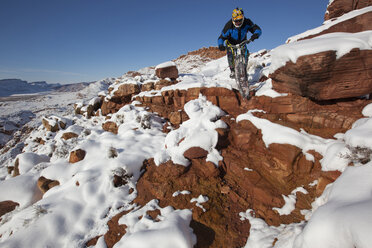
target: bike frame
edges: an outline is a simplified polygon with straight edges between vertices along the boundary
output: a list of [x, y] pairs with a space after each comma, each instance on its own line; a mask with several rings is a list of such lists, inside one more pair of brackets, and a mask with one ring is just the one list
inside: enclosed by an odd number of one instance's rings
[[246, 61], [245, 56], [243, 53], [243, 49], [245, 45], [251, 42], [251, 40], [246, 40], [241, 43], [236, 45], [231, 44], [227, 41], [226, 43], [228, 48], [232, 51], [234, 59], [235, 73], [235, 79], [239, 89], [239, 91], [243, 97], [249, 99], [249, 87], [247, 71], [247, 65]]

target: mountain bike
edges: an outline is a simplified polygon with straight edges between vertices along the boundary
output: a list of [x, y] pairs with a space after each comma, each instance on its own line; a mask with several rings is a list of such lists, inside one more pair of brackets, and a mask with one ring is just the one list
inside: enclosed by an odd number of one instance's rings
[[245, 50], [245, 45], [251, 42], [250, 38], [249, 40], [246, 40], [239, 44], [235, 45], [233, 45], [227, 41], [226, 44], [228, 48], [232, 50], [233, 55], [234, 59], [235, 73], [235, 79], [239, 89], [239, 91], [243, 97], [249, 99], [249, 87], [247, 71], [247, 63], [244, 52]]

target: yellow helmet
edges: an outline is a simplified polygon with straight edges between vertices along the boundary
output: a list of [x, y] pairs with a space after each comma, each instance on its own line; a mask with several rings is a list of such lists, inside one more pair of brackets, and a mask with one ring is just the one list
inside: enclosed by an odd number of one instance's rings
[[236, 27], [240, 27], [243, 24], [244, 20], [244, 13], [242, 8], [237, 8], [233, 10], [232, 15], [232, 19], [233, 23]]

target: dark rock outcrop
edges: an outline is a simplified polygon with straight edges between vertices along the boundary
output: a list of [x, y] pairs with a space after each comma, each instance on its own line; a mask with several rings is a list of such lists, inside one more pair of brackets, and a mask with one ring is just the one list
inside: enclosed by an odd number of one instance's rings
[[192, 147], [190, 148], [184, 152], [183, 156], [188, 159], [190, 160], [194, 159], [203, 158], [207, 157], [208, 153], [209, 152], [200, 147]]
[[[320, 101], [325, 100], [349, 98], [367, 95], [372, 93], [372, 49], [363, 48], [368, 50], [361, 50], [356, 46], [351, 51], [339, 58], [336, 55], [336, 51], [332, 50], [307, 55], [299, 57], [295, 63], [290, 61], [269, 76], [273, 81], [273, 86], [275, 90], [282, 92], [287, 92], [311, 98]], [[300, 39], [311, 39], [315, 37], [329, 33], [339, 32], [354, 33], [370, 30], [372, 30], [372, 10], [363, 14], [356, 15], [352, 18], [345, 20], [336, 22], [332, 26], [332, 20], [330, 20], [324, 25], [330, 25], [327, 29]], [[345, 0], [334, 0], [329, 4], [325, 18], [326, 20], [342, 16], [350, 11], [372, 6], [372, 0], [353, 1]]]
[[327, 8], [326, 15], [325, 13], [324, 20], [327, 20], [341, 16], [351, 11], [364, 8], [372, 5], [372, 1], [370, 0], [352, 0], [354, 1], [348, 0], [334, 0]]
[[81, 149], [76, 149], [78, 150], [75, 150], [70, 153], [69, 162], [70, 163], [75, 163], [80, 161], [84, 159], [86, 154], [86, 151], [85, 151]]
[[337, 60], [335, 51], [329, 51], [303, 56], [297, 59], [296, 63], [288, 62], [285, 66], [280, 68], [270, 75], [273, 81], [273, 88], [280, 92], [288, 92], [318, 100], [327, 100], [357, 97], [372, 93], [372, 50], [365, 50], [354, 49]]
[[103, 130], [114, 133], [115, 134], [119, 133], [118, 132], [118, 127], [116, 123], [111, 121], [106, 121], [106, 122], [102, 124], [102, 126]]
[[42, 176], [38, 179], [37, 184], [37, 185], [40, 191], [44, 194], [50, 189], [56, 186], [60, 185], [60, 183], [56, 180], [51, 180], [46, 178]]
[[46, 117], [45, 116], [42, 120], [42, 123], [44, 127], [45, 127], [47, 131], [56, 132], [62, 129], [64, 129], [66, 128], [66, 124], [62, 119], [58, 117], [53, 116], [48, 118]]
[[[135, 84], [121, 84], [113, 93], [110, 99], [105, 99], [102, 104], [101, 109], [101, 111], [102, 115], [106, 115], [110, 113], [115, 113], [122, 107], [127, 104], [131, 102], [132, 98], [132, 96], [137, 94], [141, 91], [139, 85]], [[113, 92], [113, 88], [109, 89], [109, 93]]]
[[74, 138], [78, 137], [78, 134], [77, 134], [73, 132], [66, 132], [62, 134], [62, 139], [68, 140]]
[[168, 66], [156, 68], [155, 72], [157, 77], [161, 78], [162, 79], [169, 78], [174, 80], [174, 79], [178, 78], [178, 70], [176, 65], [171, 65], [173, 66]]
[[3, 201], [1, 202], [0, 203], [0, 219], [1, 221], [1, 216], [3, 216], [3, 215], [12, 211], [18, 206], [20, 205], [16, 202], [10, 201]]
[[324, 30], [316, 34], [310, 35], [306, 37], [299, 39], [300, 40], [309, 39], [322, 35], [329, 33], [340, 32], [354, 33], [361, 32], [367, 30], [372, 30], [372, 11], [361, 15], [356, 16], [352, 18], [339, 23], [335, 24]]

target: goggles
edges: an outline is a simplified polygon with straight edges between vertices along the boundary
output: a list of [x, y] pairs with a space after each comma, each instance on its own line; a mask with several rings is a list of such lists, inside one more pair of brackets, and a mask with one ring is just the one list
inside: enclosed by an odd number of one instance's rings
[[238, 20], [234, 20], [234, 24], [239, 26], [240, 25], [243, 23], [243, 19], [236, 19]]

